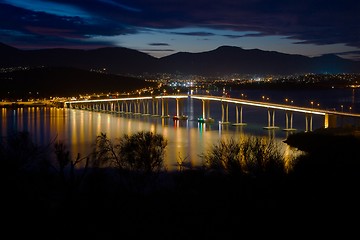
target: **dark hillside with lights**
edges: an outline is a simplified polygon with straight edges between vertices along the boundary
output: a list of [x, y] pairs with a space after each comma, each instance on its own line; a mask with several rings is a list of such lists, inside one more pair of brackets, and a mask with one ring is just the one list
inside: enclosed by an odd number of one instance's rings
[[111, 92], [112, 93], [117, 92], [121, 93], [141, 89], [141, 88], [155, 86], [154, 83], [148, 82], [142, 79], [132, 77], [109, 74], [98, 72], [92, 72], [73, 68], [57, 67], [42, 67], [40, 68], [18, 69], [18, 70], [0, 73], [0, 80], [1, 84], [0, 97], [5, 98], [30, 98], [33, 96], [33, 98], [55, 96], [77, 96], [80, 94], [107, 93]]

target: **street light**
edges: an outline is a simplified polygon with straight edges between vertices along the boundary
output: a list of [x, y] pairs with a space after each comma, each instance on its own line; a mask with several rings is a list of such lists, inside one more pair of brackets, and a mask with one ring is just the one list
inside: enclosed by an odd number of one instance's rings
[[310, 102], [313, 109], [313, 106], [314, 102], [312, 101]]
[[344, 109], [343, 110], [344, 106], [342, 104], [341, 106], [341, 110], [343, 113]]

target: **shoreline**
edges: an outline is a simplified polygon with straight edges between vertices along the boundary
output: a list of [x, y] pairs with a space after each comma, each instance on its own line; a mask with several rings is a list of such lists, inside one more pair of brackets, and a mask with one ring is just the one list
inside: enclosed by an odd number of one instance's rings
[[56, 107], [57, 105], [49, 101], [43, 101], [25, 102], [17, 102], [13, 101], [15, 102], [0, 102], [0, 108], [15, 108], [32, 107]]

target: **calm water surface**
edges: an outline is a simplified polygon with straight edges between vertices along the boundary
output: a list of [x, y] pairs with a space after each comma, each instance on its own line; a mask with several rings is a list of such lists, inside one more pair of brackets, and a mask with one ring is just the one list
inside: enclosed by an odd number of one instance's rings
[[[66, 143], [74, 158], [79, 153], [83, 156], [90, 154], [97, 135], [104, 133], [112, 140], [121, 137], [125, 134], [131, 134], [140, 131], [150, 131], [161, 134], [167, 139], [168, 143], [165, 154], [165, 161], [167, 169], [172, 170], [176, 169], [177, 160], [184, 159], [194, 166], [200, 166], [203, 160], [201, 155], [207, 151], [221, 139], [240, 139], [244, 137], [254, 135], [275, 139], [289, 158], [297, 151], [290, 148], [281, 141], [286, 139], [288, 132], [282, 130], [285, 125], [285, 112], [276, 112], [276, 124], [280, 128], [275, 130], [266, 130], [262, 128], [267, 125], [267, 109], [244, 107], [243, 112], [243, 121], [248, 124], [244, 126], [219, 125], [218, 122], [221, 118], [221, 106], [217, 103], [211, 103], [211, 115], [215, 120], [215, 124], [201, 124], [197, 123], [197, 117], [201, 116], [201, 100], [186, 100], [183, 111], [190, 118], [185, 121], [175, 121], [170, 118], [163, 118], [139, 115], [121, 114], [112, 114], [71, 109], [63, 109], [46, 107], [42, 108], [37, 107], [13, 109], [2, 108], [0, 112], [1, 122], [0, 135], [5, 136], [18, 131], [29, 131], [36, 143], [43, 145], [58, 139]], [[352, 111], [357, 111], [360, 101], [358, 96], [360, 91], [347, 90], [305, 91], [267, 91], [266, 94], [275, 102], [282, 102], [286, 98], [293, 99], [302, 106], [306, 106], [308, 99], [319, 103], [325, 108], [334, 108], [340, 110], [340, 105], [345, 112], [347, 106], [352, 106]], [[305, 130], [305, 118], [303, 114], [294, 114], [294, 127], [298, 132]], [[264, 91], [254, 90], [242, 91], [249, 99], [256, 100], [265, 94]], [[322, 127], [323, 117], [314, 115], [314, 129]], [[235, 122], [235, 107], [229, 104], [229, 121]], [[170, 115], [176, 114], [175, 101], [169, 101], [169, 111]], [[239, 97], [241, 92], [230, 92], [232, 97]]]

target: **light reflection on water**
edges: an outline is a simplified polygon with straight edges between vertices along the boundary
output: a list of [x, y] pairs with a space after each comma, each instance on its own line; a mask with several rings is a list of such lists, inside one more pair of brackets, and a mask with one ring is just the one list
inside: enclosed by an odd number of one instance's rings
[[[1, 126], [0, 130], [1, 136], [5, 136], [14, 132], [21, 131], [28, 131], [34, 140], [39, 145], [46, 145], [55, 140], [62, 141], [66, 143], [74, 159], [79, 152], [82, 157], [91, 153], [93, 145], [97, 136], [104, 132], [111, 139], [119, 138], [126, 134], [131, 134], [140, 131], [150, 131], [161, 134], [168, 142], [165, 153], [165, 165], [168, 170], [175, 170], [177, 167], [177, 161], [182, 160], [193, 166], [200, 166], [204, 163], [201, 155], [221, 139], [228, 139], [233, 138], [237, 140], [250, 135], [245, 126], [237, 126], [213, 124], [201, 124], [193, 120], [180, 120], [175, 121], [170, 118], [165, 118], [125, 114], [112, 114], [96, 112], [92, 112], [84, 110], [32, 107], [34, 108], [20, 108], [15, 110], [9, 109], [1, 109]], [[261, 129], [264, 137], [275, 138], [283, 148], [288, 158], [291, 156], [292, 152], [287, 145], [281, 142], [284, 138], [280, 138], [276, 137], [276, 133], [282, 130], [267, 130]]]

